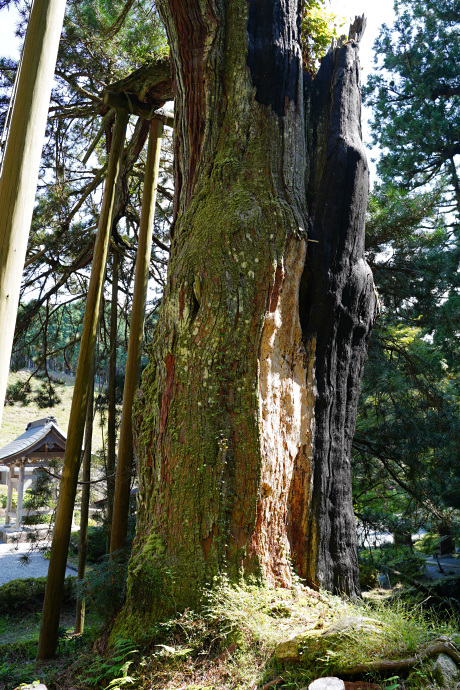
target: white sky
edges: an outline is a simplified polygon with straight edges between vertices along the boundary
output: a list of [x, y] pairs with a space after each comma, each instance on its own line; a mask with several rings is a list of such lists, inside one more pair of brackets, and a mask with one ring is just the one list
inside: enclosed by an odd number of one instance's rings
[[[348, 33], [348, 21], [353, 21], [355, 15], [365, 14], [367, 18], [367, 25], [365, 33], [360, 45], [360, 54], [362, 70], [361, 74], [363, 85], [366, 81], [368, 75], [373, 69], [373, 44], [378, 34], [380, 26], [384, 23], [392, 25], [394, 17], [393, 0], [329, 0], [330, 10], [340, 18], [345, 17], [347, 24], [343, 29], [343, 33]], [[3, 10], [0, 14], [0, 42], [2, 54], [8, 57], [17, 57], [20, 48], [19, 43], [14, 34], [18, 19], [16, 11], [12, 10]], [[371, 116], [370, 112], [364, 109], [363, 116], [363, 137], [366, 144], [370, 143], [370, 136], [367, 121]], [[371, 172], [371, 182], [375, 181], [375, 165], [369, 160]], [[378, 156], [378, 151], [374, 149], [367, 154], [369, 158]]]
[[[393, 6], [393, 0], [329, 0], [330, 9], [340, 18], [344, 17], [349, 21], [353, 21], [355, 16], [365, 14], [367, 19], [367, 24], [365, 32], [360, 44], [360, 60], [362, 69], [361, 76], [362, 85], [366, 83], [368, 75], [372, 72], [374, 65], [373, 44], [378, 35], [380, 27], [383, 23], [391, 26], [394, 21], [395, 14]], [[370, 144], [371, 139], [368, 122], [372, 114], [369, 109], [363, 107], [363, 139], [366, 144]], [[371, 176], [371, 184], [375, 183], [376, 175], [375, 171], [376, 165], [369, 159], [378, 157], [378, 149], [374, 148], [368, 151], [368, 158]], [[348, 22], [342, 31], [348, 34]]]
[[3, 10], [0, 14], [0, 38], [1, 52], [4, 57], [16, 58], [19, 54], [20, 46], [19, 40], [15, 36], [15, 32], [18, 21], [18, 17], [16, 9], [12, 8], [8, 10]]

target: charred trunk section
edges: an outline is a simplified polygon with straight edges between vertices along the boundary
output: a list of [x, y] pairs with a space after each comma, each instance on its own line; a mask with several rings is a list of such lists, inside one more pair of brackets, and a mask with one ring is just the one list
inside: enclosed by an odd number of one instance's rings
[[361, 137], [361, 109], [358, 46], [352, 41], [342, 47], [331, 50], [323, 60], [318, 75], [305, 87], [308, 150], [307, 195], [311, 220], [307, 257], [301, 283], [300, 316], [304, 341], [308, 350], [314, 353], [315, 404], [314, 409], [314, 435], [312, 451], [312, 492], [305, 532], [307, 558], [302, 569], [308, 580], [327, 589], [353, 595], [359, 592], [355, 522], [352, 505], [350, 459], [362, 373], [375, 309], [375, 299], [372, 274], [364, 258], [364, 231], [368, 184], [368, 169]]

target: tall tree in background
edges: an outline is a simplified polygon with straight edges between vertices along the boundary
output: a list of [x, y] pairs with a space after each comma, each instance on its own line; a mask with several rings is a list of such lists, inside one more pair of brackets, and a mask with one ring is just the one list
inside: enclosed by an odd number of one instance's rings
[[[355, 441], [354, 465], [360, 514], [377, 528], [398, 526], [409, 534], [422, 524], [437, 528], [448, 522], [454, 529], [460, 476], [458, 458], [460, 431], [458, 420], [460, 351], [457, 335], [460, 329], [459, 265], [460, 261], [460, 202], [458, 172], [460, 149], [460, 5], [455, 0], [399, 2], [394, 27], [383, 27], [375, 46], [378, 72], [370, 77], [365, 93], [374, 110], [373, 137], [383, 152], [377, 167], [384, 184], [373, 193], [367, 226], [367, 251], [383, 306], [370, 349]], [[374, 496], [391, 496], [392, 492], [398, 493], [398, 517], [385, 515]]]
[[355, 595], [359, 589], [349, 458], [361, 375], [375, 302], [371, 273], [364, 259], [364, 218], [367, 193], [367, 167], [361, 139], [358, 49], [354, 39], [327, 54], [315, 79], [303, 79], [298, 2], [229, 0], [220, 3], [162, 2], [158, 4], [170, 39], [177, 94], [175, 104], [175, 209], [168, 279], [153, 343], [151, 362], [146, 371], [137, 408], [137, 446], [140, 481], [137, 534], [131, 563], [124, 620], [132, 630], [168, 611], [196, 603], [203, 585], [221, 572], [234, 579], [244, 573], [266, 578], [267, 582], [290, 585], [293, 566], [310, 584]]
[[376, 324], [370, 345], [360, 401], [356, 435], [353, 442], [354, 499], [360, 519], [368, 528], [410, 535], [431, 525], [435, 533], [441, 524], [457, 522], [452, 508], [458, 507], [460, 465], [456, 460], [460, 446], [458, 352], [444, 343], [451, 319], [446, 319], [444, 298], [453, 289], [450, 257], [452, 233], [438, 212], [443, 190], [413, 193], [386, 187], [374, 189], [369, 207], [366, 229], [367, 258], [372, 267], [381, 302], [381, 314]]
[[[450, 245], [443, 258], [449, 263], [451, 289], [448, 293], [444, 313], [458, 314], [458, 268], [460, 264], [460, 189], [458, 173], [460, 150], [460, 9], [458, 0], [424, 1], [398, 2], [398, 13], [394, 27], [383, 27], [375, 46], [376, 62], [381, 61], [378, 72], [370, 78], [365, 91], [369, 105], [373, 106], [374, 118], [372, 124], [374, 141], [384, 151], [378, 163], [378, 171], [384, 183], [400, 184], [405, 190], [412, 190], [436, 183], [445, 185], [444, 201], [438, 207], [447, 215], [445, 222], [450, 231]], [[456, 347], [452, 337], [450, 345]]]
[[460, 155], [460, 40], [460, 9], [458, 0], [442, 0], [438, 3], [431, 0], [403, 0], [397, 3], [397, 18], [393, 27], [383, 27], [374, 47], [378, 71], [370, 77], [365, 91], [368, 104], [372, 106], [374, 115], [372, 126], [375, 141], [384, 152], [379, 161], [378, 171], [384, 182], [402, 183], [406, 189], [414, 189], [443, 176], [448, 179], [451, 189], [455, 192], [454, 201], [457, 212], [460, 208], [458, 189], [456, 156]]

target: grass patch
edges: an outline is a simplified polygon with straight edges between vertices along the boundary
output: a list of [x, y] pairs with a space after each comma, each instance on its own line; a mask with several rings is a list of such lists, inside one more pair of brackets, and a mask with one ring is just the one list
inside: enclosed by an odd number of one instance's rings
[[[75, 658], [87, 650], [94, 640], [98, 629], [91, 609], [87, 610], [85, 634], [74, 637], [75, 613], [75, 602], [69, 594], [71, 588], [66, 584], [64, 599], [60, 617], [59, 642], [57, 658], [44, 663], [35, 663], [41, 622], [42, 602], [37, 594], [44, 590], [44, 578], [29, 579], [24, 582], [35, 592], [33, 596], [24, 598], [19, 591], [24, 607], [10, 605], [9, 612], [5, 612], [4, 607], [0, 604], [0, 690], [12, 690], [22, 683], [30, 683], [34, 680], [38, 680], [46, 685], [50, 690], [55, 687], [55, 680], [60, 674], [65, 673], [65, 668], [74, 662]], [[8, 583], [0, 588], [5, 595]], [[18, 580], [12, 583], [23, 582]]]

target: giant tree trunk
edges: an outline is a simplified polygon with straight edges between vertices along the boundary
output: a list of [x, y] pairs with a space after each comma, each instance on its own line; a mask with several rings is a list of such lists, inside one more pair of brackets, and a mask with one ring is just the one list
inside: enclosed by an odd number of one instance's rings
[[372, 277], [363, 257], [364, 221], [367, 192], [367, 169], [360, 134], [360, 98], [357, 47], [353, 42], [329, 53], [312, 85], [303, 81], [299, 32], [299, 6], [296, 0], [229, 0], [225, 2], [162, 0], [158, 2], [170, 39], [177, 92], [175, 107], [175, 216], [168, 279], [153, 345], [151, 361], [145, 373], [136, 418], [140, 486], [137, 533], [129, 574], [127, 607], [120, 619], [134, 629], [148, 619], [197, 602], [203, 585], [221, 572], [232, 578], [251, 574], [269, 583], [290, 586], [293, 569], [311, 585], [356, 595], [359, 590], [349, 459], [361, 374], [374, 308]]

